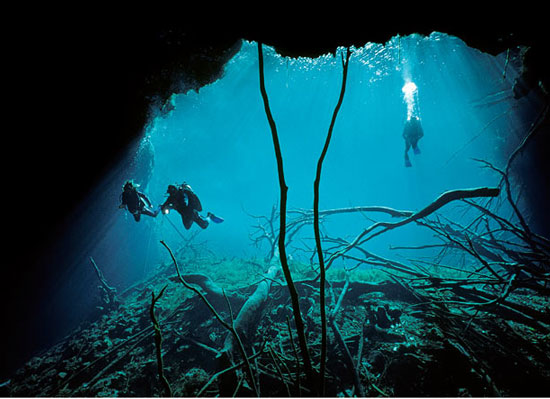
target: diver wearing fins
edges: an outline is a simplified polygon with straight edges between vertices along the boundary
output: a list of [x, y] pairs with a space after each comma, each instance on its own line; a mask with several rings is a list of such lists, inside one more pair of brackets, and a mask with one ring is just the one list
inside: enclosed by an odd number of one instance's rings
[[405, 141], [405, 167], [412, 167], [408, 154], [409, 149], [412, 147], [415, 155], [420, 154], [420, 150], [418, 147], [418, 142], [424, 135], [420, 120], [417, 116], [411, 116], [405, 123], [403, 133], [403, 137]]
[[137, 186], [132, 181], [128, 180], [123, 187], [123, 191], [120, 196], [121, 203], [118, 208], [125, 208], [133, 215], [136, 222], [139, 222], [142, 214], [152, 217], [156, 217], [159, 211], [160, 210], [152, 211], [153, 206], [146, 195], [138, 191]]
[[164, 203], [160, 208], [164, 214], [168, 213], [170, 209], [174, 209], [181, 215], [183, 224], [186, 229], [190, 229], [194, 221], [203, 229], [207, 229], [210, 220], [215, 223], [220, 223], [224, 220], [208, 212], [206, 218], [200, 215], [199, 212], [202, 211], [202, 206], [198, 197], [187, 183], [184, 183], [178, 186], [174, 185], [169, 185], [167, 191], [168, 197]]

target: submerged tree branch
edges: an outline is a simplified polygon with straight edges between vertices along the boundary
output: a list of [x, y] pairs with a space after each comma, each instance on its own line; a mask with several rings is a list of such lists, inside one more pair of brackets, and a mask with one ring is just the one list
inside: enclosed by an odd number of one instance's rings
[[171, 387], [165, 375], [164, 374], [164, 370], [162, 354], [162, 335], [159, 323], [155, 315], [154, 308], [157, 301], [161, 298], [165, 291], [168, 285], [165, 285], [156, 297], [154, 291], [152, 293], [152, 299], [150, 307], [150, 315], [154, 330], [155, 334], [155, 342], [157, 362], [159, 378], [167, 396], [172, 397], [173, 396]]
[[288, 189], [285, 181], [283, 163], [276, 125], [270, 110], [268, 97], [265, 86], [262, 44], [258, 42], [259, 77], [260, 89], [266, 114], [271, 131], [274, 148], [276, 157], [280, 191], [280, 213], [279, 218], [280, 224], [278, 245], [281, 265], [288, 287], [292, 305], [298, 337], [305, 369], [308, 380], [309, 387], [313, 393], [317, 391], [315, 386], [313, 370], [306, 339], [304, 325], [300, 309], [299, 299], [288, 264], [285, 244], [286, 222], [287, 193]]
[[92, 265], [101, 284], [101, 288], [104, 292], [106, 297], [104, 299], [108, 306], [115, 306], [118, 304], [118, 300], [116, 294], [117, 291], [116, 288], [109, 286], [103, 274], [92, 257], [90, 255], [90, 261]]
[[[328, 269], [336, 259], [340, 257], [354, 247], [360, 245], [376, 236], [395, 228], [400, 227], [425, 217], [436, 211], [448, 203], [456, 200], [468, 198], [481, 197], [494, 197], [498, 196], [500, 192], [500, 188], [481, 187], [483, 188], [461, 189], [448, 191], [442, 194], [434, 201], [426, 207], [403, 220], [396, 222], [379, 222], [375, 223], [366, 229], [360, 234], [346, 247], [332, 255], [327, 262], [326, 269]], [[382, 229], [364, 239], [367, 234], [380, 227]]]
[[335, 122], [345, 93], [349, 60], [351, 53], [349, 47], [346, 52], [345, 62], [343, 59], [343, 74], [341, 90], [337, 104], [334, 110], [324, 146], [318, 161], [314, 186], [313, 222], [317, 252], [319, 261], [320, 273], [320, 300], [321, 332], [321, 348], [320, 371], [320, 382], [321, 396], [324, 396], [324, 392], [327, 345], [327, 325], [326, 308], [325, 289], [326, 281], [324, 259], [322, 248], [319, 221], [319, 192], [322, 168], [323, 162], [329, 147]]

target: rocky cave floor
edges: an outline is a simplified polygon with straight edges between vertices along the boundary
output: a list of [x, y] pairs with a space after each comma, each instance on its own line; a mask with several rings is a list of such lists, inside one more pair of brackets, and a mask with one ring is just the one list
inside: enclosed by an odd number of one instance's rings
[[[428, 303], [401, 281], [378, 269], [351, 273], [343, 300], [334, 320], [339, 328], [353, 360], [355, 371], [349, 368], [342, 346], [335, 341], [334, 330], [328, 329], [326, 396], [356, 396], [353, 377], [356, 371], [366, 396], [547, 396], [550, 392], [550, 338], [547, 332], [487, 312], [465, 309], [450, 311], [433, 299]], [[240, 370], [223, 373], [217, 379], [212, 376], [230, 366], [220, 353], [227, 333], [197, 296], [177, 281], [172, 262], [159, 265], [155, 274], [118, 294], [118, 305], [99, 307], [93, 315], [59, 343], [29, 360], [2, 388], [2, 396], [152, 397], [164, 395], [159, 379], [152, 321], [150, 316], [151, 292], [158, 294], [166, 284], [166, 291], [154, 307], [162, 332], [162, 353], [165, 375], [175, 396], [252, 396], [253, 392]], [[242, 334], [249, 356], [256, 355], [252, 363], [261, 396], [311, 396], [302, 379], [299, 393], [295, 349], [297, 343], [287, 287], [279, 280], [272, 283], [270, 294], [258, 316], [256, 328]], [[229, 319], [228, 301], [235, 316], [260, 279], [266, 267], [262, 261], [204, 258], [191, 261], [180, 259], [185, 273], [200, 271], [226, 290], [228, 302], [212, 299], [212, 303], [224, 319]], [[314, 369], [318, 370], [320, 343], [318, 290], [308, 266], [294, 262], [292, 266], [300, 299]], [[328, 275], [331, 286], [328, 292], [329, 315], [345, 285], [345, 272], [333, 269]], [[513, 300], [548, 312], [549, 300], [514, 293]], [[288, 334], [292, 324], [293, 340]]]

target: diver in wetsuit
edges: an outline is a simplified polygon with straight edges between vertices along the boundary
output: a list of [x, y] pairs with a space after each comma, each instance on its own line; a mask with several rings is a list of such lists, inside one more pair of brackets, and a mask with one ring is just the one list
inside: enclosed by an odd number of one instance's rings
[[409, 149], [412, 147], [414, 152], [416, 155], [420, 154], [420, 150], [418, 147], [418, 142], [423, 136], [423, 129], [420, 122], [419, 118], [415, 116], [411, 116], [411, 118], [406, 121], [403, 132], [403, 137], [405, 141], [405, 167], [412, 167], [408, 154]]
[[127, 181], [123, 187], [123, 191], [120, 197], [121, 203], [118, 208], [125, 208], [133, 215], [136, 222], [139, 222], [142, 214], [152, 217], [156, 217], [159, 211], [160, 210], [153, 211], [153, 207], [150, 201], [146, 195], [138, 191], [136, 185], [134, 185], [132, 181]]
[[168, 213], [170, 209], [174, 209], [181, 215], [183, 224], [186, 229], [190, 229], [194, 221], [203, 229], [206, 229], [209, 224], [209, 220], [219, 224], [224, 220], [208, 212], [206, 219], [198, 213], [202, 210], [202, 206], [198, 197], [187, 183], [184, 183], [178, 186], [173, 185], [169, 185], [167, 190], [168, 196], [165, 202], [161, 205], [161, 209], [164, 214]]

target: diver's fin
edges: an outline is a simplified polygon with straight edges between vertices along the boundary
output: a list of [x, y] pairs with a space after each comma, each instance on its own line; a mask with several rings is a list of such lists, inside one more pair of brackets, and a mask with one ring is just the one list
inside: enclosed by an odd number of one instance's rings
[[224, 220], [224, 219], [215, 215], [210, 212], [207, 213], [207, 218], [213, 222], [218, 224], [223, 222]]
[[412, 165], [409, 159], [405, 159], [405, 167], [412, 167]]
[[417, 155], [421, 154], [421, 152], [419, 148], [420, 147], [414, 147], [413, 150], [415, 155]]

